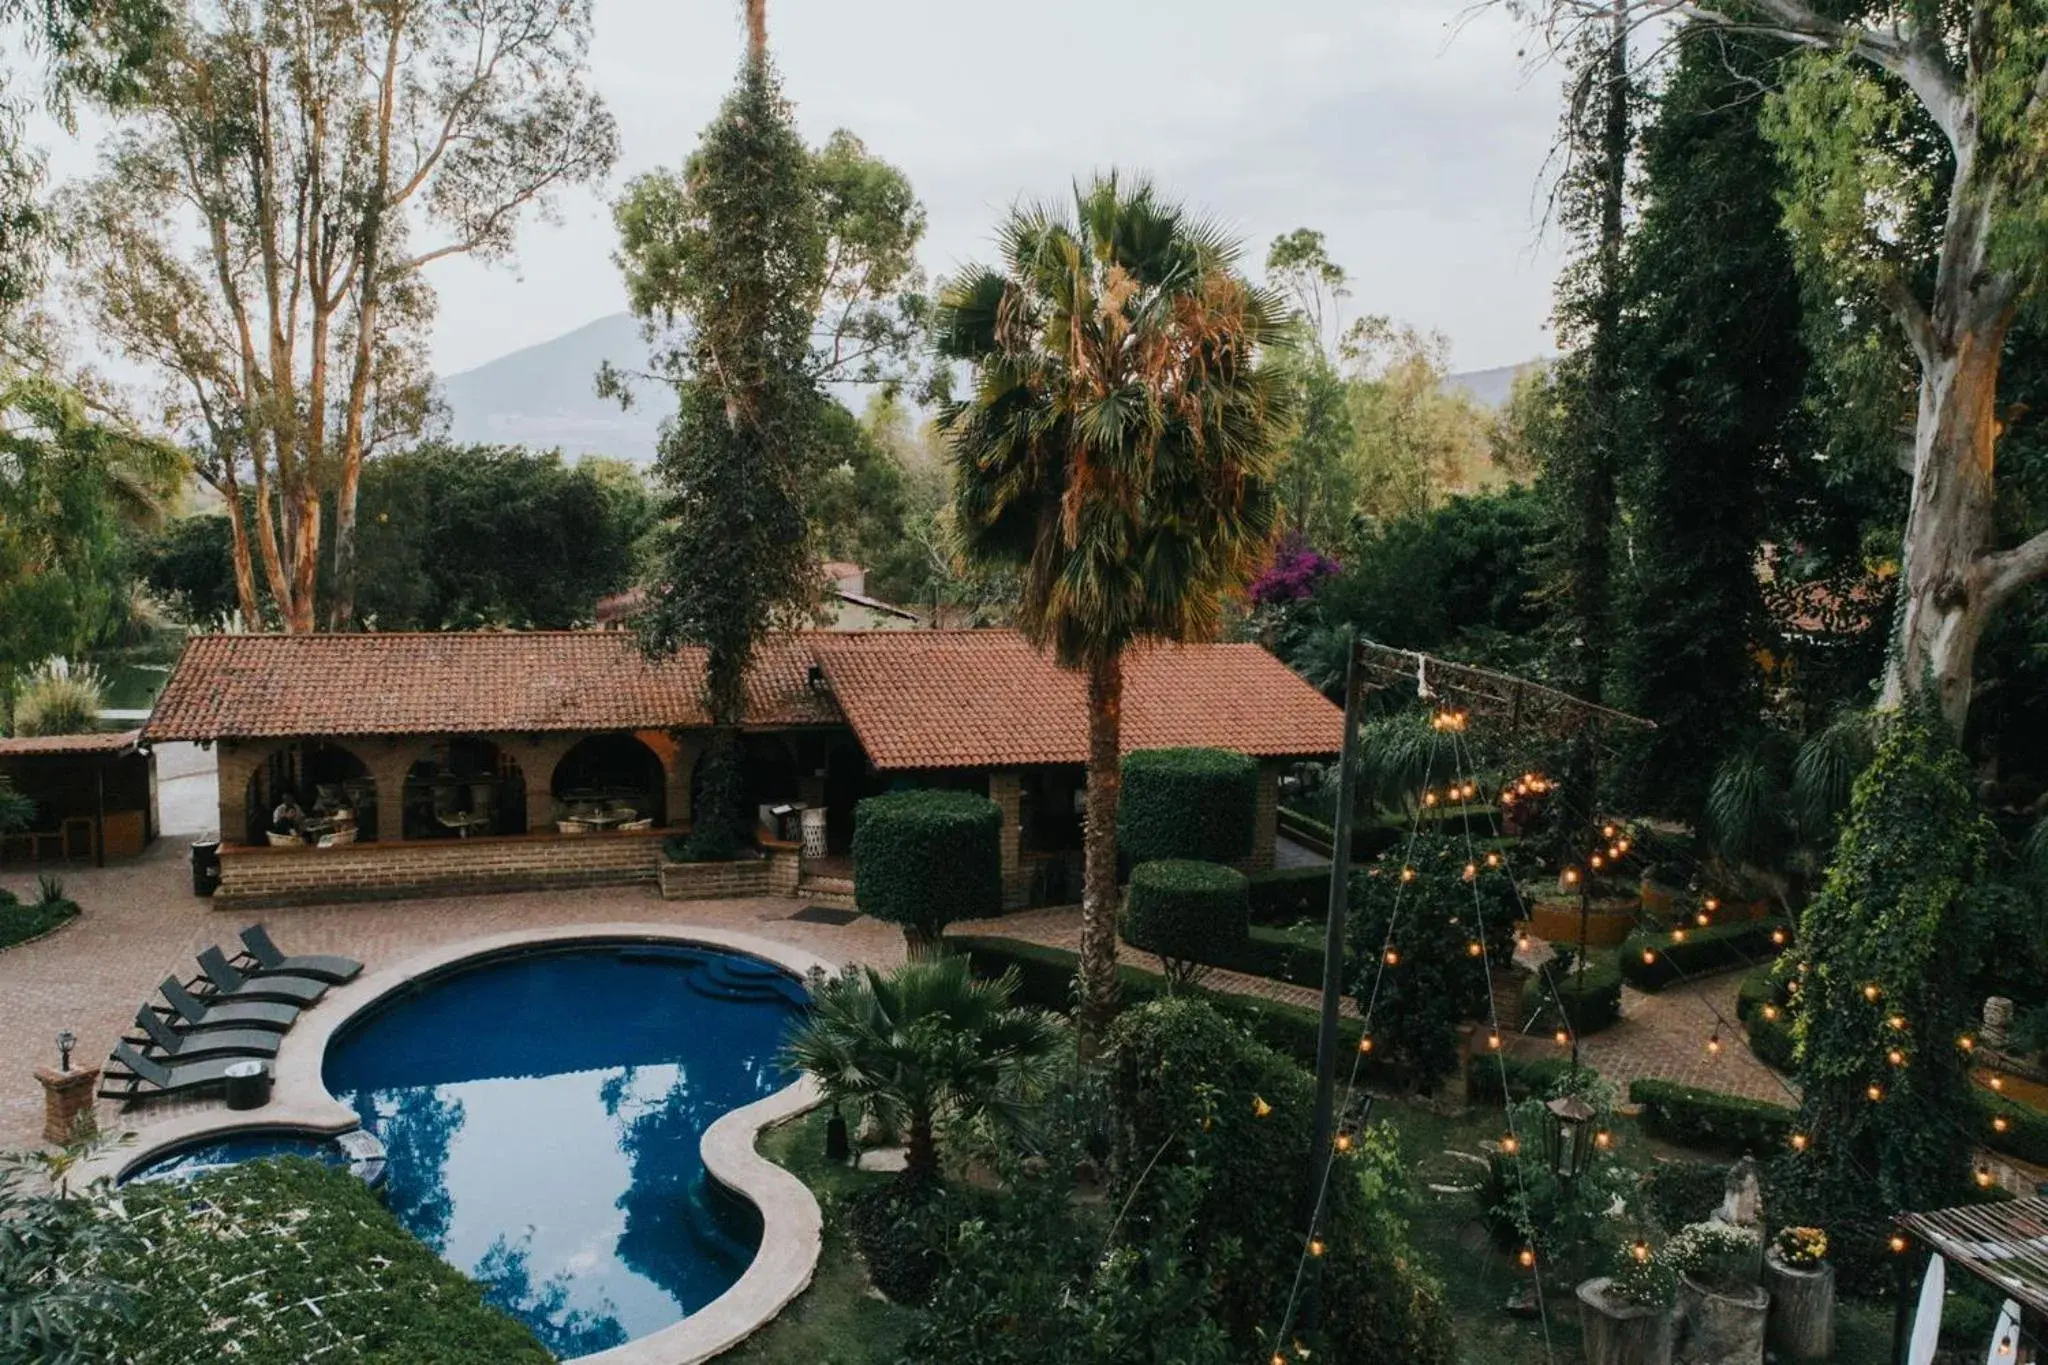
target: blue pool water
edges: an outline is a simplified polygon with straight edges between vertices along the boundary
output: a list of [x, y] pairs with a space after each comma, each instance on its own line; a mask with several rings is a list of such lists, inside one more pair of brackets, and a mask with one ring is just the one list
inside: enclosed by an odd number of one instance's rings
[[241, 1162], [285, 1156], [306, 1157], [340, 1169], [350, 1166], [349, 1156], [329, 1137], [314, 1133], [273, 1131], [234, 1134], [181, 1147], [152, 1160], [123, 1177], [123, 1184], [189, 1179]]
[[571, 1357], [607, 1348], [666, 1327], [703, 1307], [739, 1278], [760, 1244], [759, 1213], [706, 1178], [698, 1142], [715, 1118], [791, 1083], [778, 1054], [803, 992], [787, 974], [752, 959], [708, 951], [661, 948], [582, 948], [485, 964], [434, 980], [347, 1030], [327, 1051], [324, 1083], [388, 1147], [387, 1201], [404, 1225], [450, 1262], [488, 1285], [492, 1299], [525, 1321], [558, 1356]]

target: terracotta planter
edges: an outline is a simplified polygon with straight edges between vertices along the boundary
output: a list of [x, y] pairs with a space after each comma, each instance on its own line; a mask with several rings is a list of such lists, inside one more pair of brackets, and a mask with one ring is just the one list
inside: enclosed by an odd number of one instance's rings
[[1675, 1333], [1674, 1317], [1668, 1308], [1645, 1306], [1608, 1297], [1609, 1278], [1602, 1277], [1582, 1282], [1575, 1292], [1580, 1305], [1584, 1356], [1588, 1365], [1671, 1365]]
[[1765, 1253], [1763, 1283], [1770, 1296], [1767, 1343], [1779, 1357], [1795, 1360], [1823, 1359], [1834, 1354], [1835, 1269], [1828, 1261], [1809, 1267], [1788, 1266], [1773, 1249]]
[[1681, 1274], [1678, 1293], [1680, 1336], [1675, 1359], [1678, 1365], [1763, 1365], [1770, 1295], [1761, 1285], [1726, 1291], [1704, 1285]]
[[[1586, 943], [1593, 947], [1609, 947], [1621, 943], [1637, 927], [1639, 906], [1635, 898], [1597, 900], [1589, 907], [1585, 923]], [[1581, 929], [1579, 904], [1576, 899], [1546, 899], [1536, 901], [1531, 912], [1531, 932], [1537, 937], [1561, 946], [1577, 947]]]

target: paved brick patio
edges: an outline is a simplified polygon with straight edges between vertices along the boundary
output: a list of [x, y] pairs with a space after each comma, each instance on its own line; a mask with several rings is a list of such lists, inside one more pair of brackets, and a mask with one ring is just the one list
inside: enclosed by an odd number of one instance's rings
[[[186, 840], [165, 837], [138, 860], [104, 869], [76, 868], [58, 873], [82, 908], [81, 917], [44, 939], [0, 954], [0, 1150], [40, 1141], [42, 1094], [31, 1072], [56, 1060], [55, 1035], [68, 1027], [79, 1036], [77, 1056], [91, 1063], [103, 1058], [165, 975], [191, 976], [195, 952], [214, 942], [231, 946], [246, 917], [212, 911], [210, 902], [191, 896]], [[801, 904], [777, 899], [666, 903], [653, 890], [629, 887], [271, 910], [261, 916], [287, 953], [349, 953], [375, 968], [456, 939], [530, 926], [628, 920], [709, 925], [735, 929], [803, 947], [830, 960], [895, 961], [902, 956], [902, 938], [893, 927], [863, 918], [843, 927], [791, 920]], [[0, 874], [0, 885], [26, 897], [34, 892], [35, 874], [10, 867]], [[123, 1125], [103, 1104], [102, 1123], [117, 1132]]]

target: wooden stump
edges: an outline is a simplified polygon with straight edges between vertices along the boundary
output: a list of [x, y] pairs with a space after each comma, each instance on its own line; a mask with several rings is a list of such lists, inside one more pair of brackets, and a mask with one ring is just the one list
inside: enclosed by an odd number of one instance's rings
[[1762, 1280], [1771, 1297], [1767, 1343], [1779, 1356], [1795, 1360], [1825, 1359], [1834, 1353], [1835, 1269], [1827, 1261], [1810, 1268], [1785, 1265], [1774, 1249], [1766, 1254]]
[[1610, 1298], [1606, 1292], [1612, 1280], [1602, 1277], [1580, 1283], [1576, 1292], [1580, 1305], [1584, 1354], [1587, 1365], [1671, 1365], [1674, 1337], [1674, 1322], [1669, 1309], [1639, 1305]]
[[1769, 1295], [1762, 1287], [1754, 1285], [1731, 1291], [1721, 1291], [1681, 1274], [1679, 1288], [1681, 1338], [1676, 1358], [1683, 1365], [1763, 1365]]

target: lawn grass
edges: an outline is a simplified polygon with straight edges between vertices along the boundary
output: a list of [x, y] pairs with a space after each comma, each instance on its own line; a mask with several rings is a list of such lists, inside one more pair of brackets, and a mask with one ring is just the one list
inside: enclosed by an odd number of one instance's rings
[[818, 1197], [825, 1216], [824, 1247], [812, 1285], [768, 1325], [720, 1361], [748, 1362], [752, 1365], [895, 1365], [914, 1323], [914, 1313], [885, 1301], [871, 1290], [865, 1270], [841, 1215], [846, 1202], [890, 1177], [854, 1170], [823, 1157], [828, 1110], [820, 1110], [762, 1134], [758, 1150], [802, 1179]]

